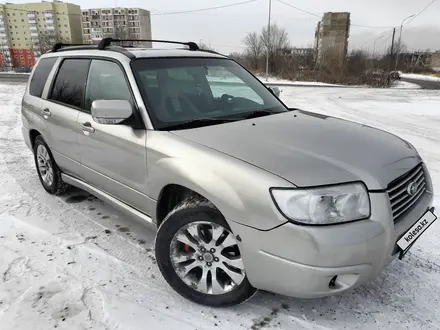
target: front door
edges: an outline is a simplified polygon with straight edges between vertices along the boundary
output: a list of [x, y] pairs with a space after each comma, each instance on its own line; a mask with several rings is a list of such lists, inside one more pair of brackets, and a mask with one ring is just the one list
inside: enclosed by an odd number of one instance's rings
[[117, 63], [109, 60], [93, 59], [91, 63], [86, 85], [85, 110], [79, 114], [77, 124], [81, 132], [78, 138], [78, 142], [81, 147], [81, 160], [82, 172], [81, 176], [85, 181], [144, 213], [148, 214], [146, 190], [146, 178], [147, 174], [146, 163], [146, 131], [142, 129], [133, 129], [128, 122], [115, 125], [107, 124], [100, 124], [94, 121], [90, 112], [92, 102], [96, 100], [128, 100], [135, 110], [136, 105], [124, 71]]

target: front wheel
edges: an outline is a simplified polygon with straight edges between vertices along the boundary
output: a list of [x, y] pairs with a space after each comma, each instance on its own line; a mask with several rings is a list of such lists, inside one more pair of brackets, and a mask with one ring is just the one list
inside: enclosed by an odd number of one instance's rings
[[226, 221], [221, 214], [212, 204], [202, 200], [187, 200], [175, 208], [164, 220], [157, 233], [155, 251], [159, 268], [164, 277], [172, 288], [184, 297], [197, 303], [218, 307], [234, 305], [249, 299], [256, 291], [250, 284], [247, 279], [238, 244]]

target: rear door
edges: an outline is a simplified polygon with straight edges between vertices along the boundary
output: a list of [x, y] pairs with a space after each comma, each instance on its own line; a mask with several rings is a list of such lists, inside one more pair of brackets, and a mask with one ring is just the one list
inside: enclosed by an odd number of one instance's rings
[[78, 128], [81, 132], [77, 138], [81, 148], [82, 179], [122, 201], [147, 214], [146, 177], [146, 129], [134, 129], [131, 125], [134, 119], [117, 125], [107, 124], [99, 124], [93, 120], [90, 111], [93, 100], [128, 100], [136, 110], [136, 103], [124, 71], [120, 65], [116, 62], [105, 59], [92, 59], [86, 85], [85, 104], [85, 110], [78, 115]]
[[78, 146], [78, 136], [81, 131], [77, 127], [77, 119], [81, 109], [84, 105], [85, 84], [90, 62], [88, 59], [73, 59], [67, 58], [62, 60], [57, 73], [48, 94], [47, 99], [42, 100], [41, 109], [41, 113], [47, 124], [50, 134], [49, 146], [57, 164], [63, 172], [78, 176], [81, 168], [80, 163], [80, 150]]

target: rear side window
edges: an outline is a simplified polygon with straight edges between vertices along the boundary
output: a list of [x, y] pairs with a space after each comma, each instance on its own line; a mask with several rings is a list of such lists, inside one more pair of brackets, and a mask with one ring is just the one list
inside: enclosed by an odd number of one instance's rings
[[90, 60], [86, 59], [66, 59], [62, 63], [54, 83], [50, 99], [74, 107], [81, 108], [83, 104], [86, 83]]
[[29, 88], [29, 93], [34, 96], [41, 97], [44, 88], [48, 77], [57, 59], [55, 56], [50, 58], [43, 58], [39, 61], [31, 80]]

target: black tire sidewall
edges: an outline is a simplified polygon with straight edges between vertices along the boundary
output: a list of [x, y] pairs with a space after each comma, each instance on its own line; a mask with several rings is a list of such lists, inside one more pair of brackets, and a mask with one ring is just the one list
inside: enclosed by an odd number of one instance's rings
[[189, 206], [180, 209], [166, 218], [159, 228], [156, 238], [155, 250], [157, 263], [162, 274], [170, 286], [178, 293], [184, 297], [194, 302], [215, 307], [224, 307], [238, 304], [250, 298], [257, 291], [250, 284], [246, 276], [240, 285], [230, 292], [220, 295], [214, 295], [204, 294], [193, 289], [183, 282], [176, 273], [172, 265], [170, 255], [170, 244], [176, 232], [182, 227], [192, 222], [203, 221], [213, 222], [220, 225], [230, 230], [229, 226], [219, 211], [211, 206]]
[[[40, 135], [36, 137], [34, 145], [34, 159], [37, 172], [39, 178], [42, 185], [46, 191], [54, 195], [57, 191], [57, 187], [58, 183], [57, 181], [58, 177], [56, 172], [58, 169], [51, 152], [50, 149], [45, 142], [41, 135]], [[51, 163], [53, 174], [53, 180], [51, 185], [47, 185], [44, 181], [41, 175], [39, 168], [38, 169], [37, 149], [39, 145], [43, 145], [46, 149], [49, 155]]]

